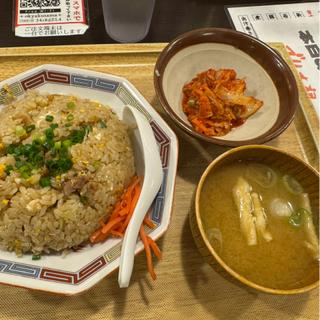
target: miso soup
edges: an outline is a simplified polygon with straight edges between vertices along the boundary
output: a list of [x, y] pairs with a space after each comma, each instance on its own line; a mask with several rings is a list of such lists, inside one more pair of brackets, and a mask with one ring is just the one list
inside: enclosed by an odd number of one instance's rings
[[213, 173], [209, 173], [203, 187], [200, 199], [200, 213], [204, 228], [211, 245], [224, 262], [235, 271], [254, 283], [274, 289], [293, 289], [313, 283], [319, 278], [318, 212], [312, 212], [308, 197], [299, 182], [289, 175], [274, 168], [249, 161], [229, 164], [221, 167]]

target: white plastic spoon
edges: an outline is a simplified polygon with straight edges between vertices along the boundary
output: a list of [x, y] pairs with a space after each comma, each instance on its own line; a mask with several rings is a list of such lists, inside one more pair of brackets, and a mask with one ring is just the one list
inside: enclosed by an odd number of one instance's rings
[[[141, 159], [141, 161], [136, 161], [136, 168], [138, 176], [143, 176], [143, 182], [140, 196], [130, 221], [126, 230], [122, 245], [119, 270], [118, 281], [120, 288], [128, 287], [130, 280], [133, 268], [136, 244], [140, 227], [146, 214], [150, 207], [162, 183], [163, 175], [161, 160], [156, 142], [151, 126], [145, 117], [137, 110], [130, 106], [126, 106], [123, 112], [123, 121], [130, 126], [135, 128], [133, 131], [133, 139], [135, 159]], [[140, 158], [142, 154], [143, 159]]]

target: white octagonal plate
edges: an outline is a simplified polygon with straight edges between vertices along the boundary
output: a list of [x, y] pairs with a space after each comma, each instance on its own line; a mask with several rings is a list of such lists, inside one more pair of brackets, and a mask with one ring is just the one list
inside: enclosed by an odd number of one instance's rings
[[[167, 230], [170, 220], [177, 164], [178, 143], [175, 134], [138, 91], [130, 82], [123, 78], [103, 73], [57, 65], [43, 65], [17, 75], [0, 83], [0, 111], [7, 99], [7, 87], [19, 99], [30, 89], [36, 89], [41, 93], [53, 93], [73, 95], [94, 100], [109, 106], [121, 117], [124, 105], [129, 104], [143, 113], [150, 123], [157, 141], [162, 162], [164, 176], [162, 185], [150, 211], [150, 216], [156, 227], [148, 232], [153, 239], [157, 239]], [[104, 277], [119, 267], [121, 240], [115, 239], [110, 239], [103, 243], [92, 246], [88, 245], [77, 251], [71, 252], [64, 257], [60, 255], [45, 255], [38, 261], [33, 261], [31, 255], [27, 254], [19, 258], [13, 253], [0, 250], [0, 283], [68, 295], [77, 294], [90, 288]], [[143, 249], [143, 244], [138, 240], [135, 253], [137, 253]]]

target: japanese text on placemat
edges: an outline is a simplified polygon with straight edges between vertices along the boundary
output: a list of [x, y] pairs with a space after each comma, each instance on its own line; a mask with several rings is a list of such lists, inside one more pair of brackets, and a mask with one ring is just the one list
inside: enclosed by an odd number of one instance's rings
[[[320, 52], [318, 44], [316, 44], [312, 35], [309, 30], [300, 31], [298, 32], [299, 38], [303, 41], [304, 45], [307, 50], [310, 57], [313, 61], [316, 67], [319, 71], [320, 63]], [[306, 59], [305, 54], [294, 51], [290, 46], [286, 45], [286, 48], [296, 68], [300, 69], [303, 65], [303, 63]], [[306, 84], [305, 87], [309, 98], [313, 100], [317, 98], [317, 88], [310, 85], [312, 84]], [[307, 81], [309, 80], [307, 76], [299, 69], [299, 75], [302, 80]]]
[[20, 0], [20, 8], [26, 8], [43, 7], [56, 7], [60, 6], [60, 0]]
[[320, 69], [320, 52], [318, 44], [315, 42], [313, 37], [309, 31], [307, 30], [303, 31], [299, 31], [299, 37], [304, 43], [305, 47], [307, 50], [310, 56], [313, 60], [319, 71]]

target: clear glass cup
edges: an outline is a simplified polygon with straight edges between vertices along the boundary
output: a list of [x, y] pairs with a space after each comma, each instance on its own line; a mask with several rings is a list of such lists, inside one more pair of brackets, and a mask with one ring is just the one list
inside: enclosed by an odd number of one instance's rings
[[121, 43], [128, 42], [138, 42], [144, 39], [148, 33], [156, 0], [102, 0], [103, 13], [106, 31], [109, 36], [114, 40]]

